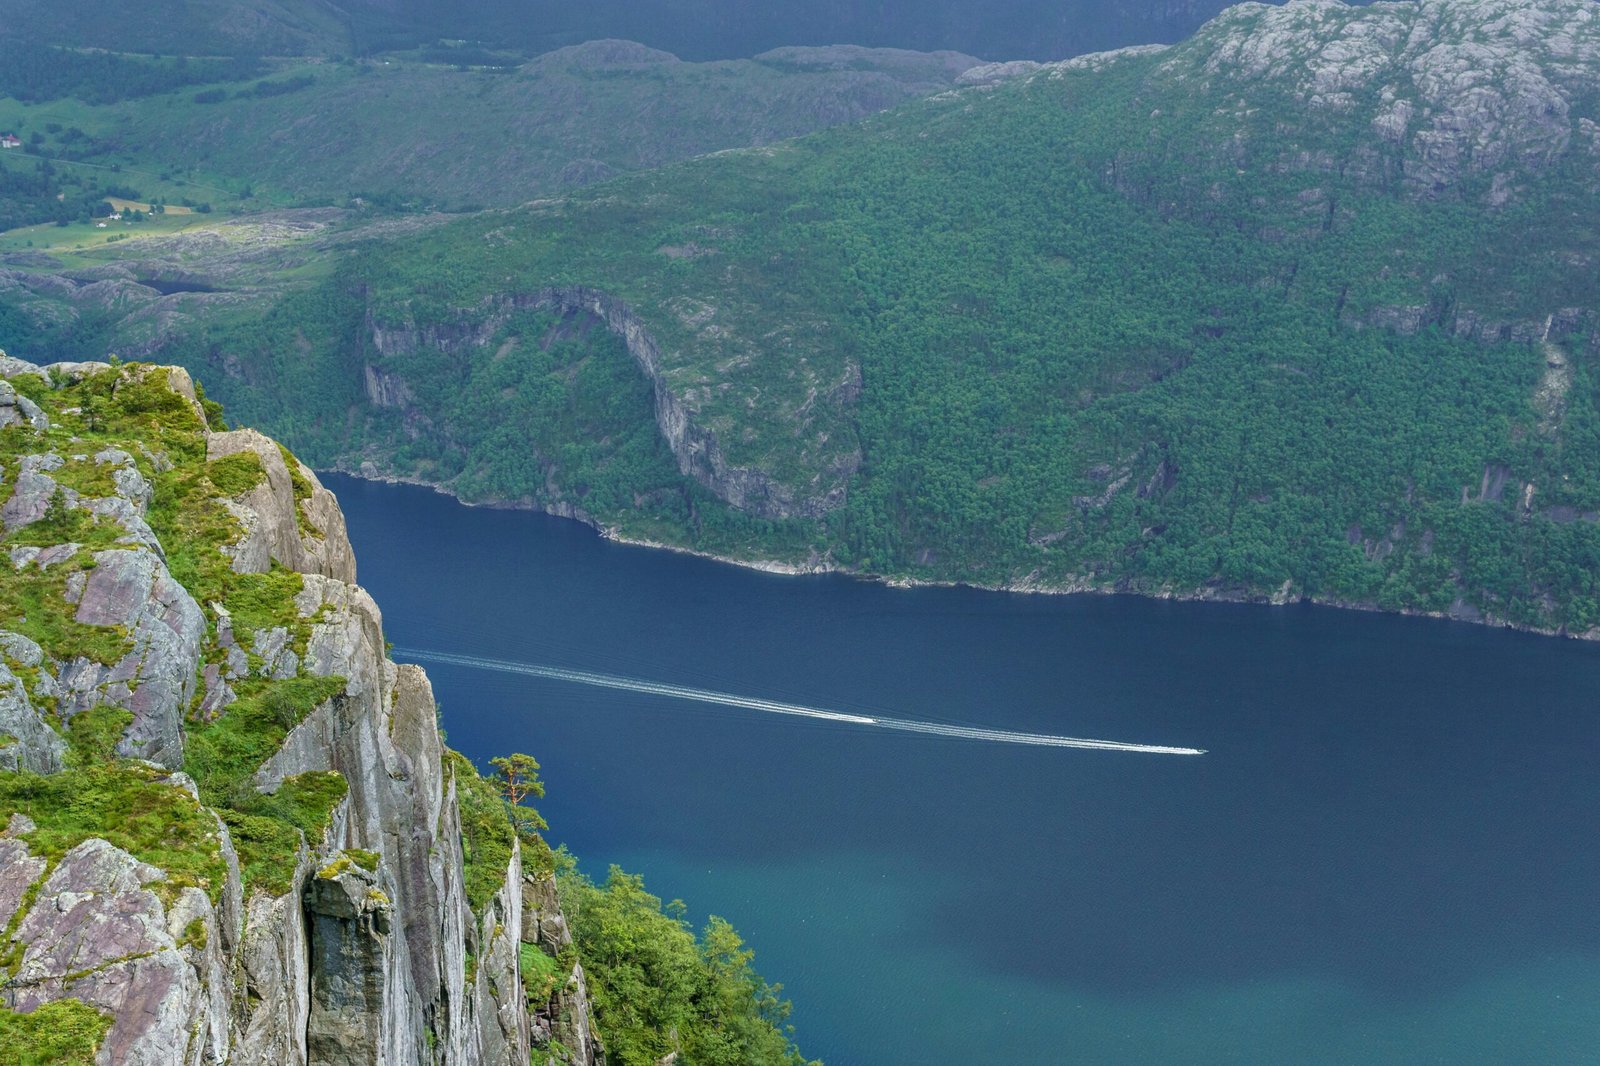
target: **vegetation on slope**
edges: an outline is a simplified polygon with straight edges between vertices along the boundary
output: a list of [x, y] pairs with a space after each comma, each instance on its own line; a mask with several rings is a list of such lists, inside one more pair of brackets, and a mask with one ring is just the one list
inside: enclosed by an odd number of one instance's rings
[[867, 5], [841, 0], [796, 5], [772, 0], [598, 0], [578, 6], [549, 0], [179, 0], [106, 0], [95, 19], [78, 18], [52, 0], [0, 0], [0, 30], [60, 43], [170, 54], [364, 54], [444, 39], [466, 39], [535, 53], [604, 37], [635, 39], [697, 59], [746, 57], [780, 45], [848, 42], [898, 48], [967, 50], [994, 60], [1021, 58], [1054, 59], [1095, 49], [1181, 37], [1223, 6], [1219, 0], [1060, 0], [1043, 7], [1035, 0], [907, 0]]
[[[1517, 195], [1496, 197], [1499, 178], [1468, 166], [1441, 193], [1414, 186], [1415, 163], [1370, 129], [1385, 101], [1358, 99], [1347, 117], [1327, 116], [1269, 79], [1233, 83], [1206, 64], [1260, 16], [1249, 11], [1172, 53], [1057, 69], [989, 92], [956, 94], [774, 149], [724, 154], [620, 180], [593, 194], [487, 215], [353, 256], [328, 291], [357, 295], [378, 331], [419, 341], [303, 354], [267, 329], [212, 333], [205, 348], [250, 367], [251, 384], [225, 383], [263, 424], [279, 425], [267, 383], [312, 364], [332, 387], [316, 411], [297, 404], [293, 441], [324, 461], [361, 454], [473, 495], [571, 504], [623, 531], [736, 554], [803, 558], [814, 551], [857, 571], [925, 579], [1222, 595], [1308, 597], [1397, 609], [1481, 611], [1518, 623], [1583, 632], [1600, 623], [1600, 482], [1600, 360], [1581, 316], [1540, 342], [1553, 311], [1600, 306], [1593, 273], [1570, 267], [1596, 253], [1588, 158], [1578, 151], [1511, 179]], [[832, 486], [849, 494], [822, 522], [735, 519], [661, 461], [616, 464], [592, 501], [559, 457], [563, 447], [594, 454], [649, 422], [642, 377], [613, 417], [561, 424], [548, 413], [582, 406], [581, 377], [518, 377], [512, 359], [550, 327], [493, 316], [493, 308], [545, 285], [591, 285], [627, 302], [662, 348], [662, 378], [715, 436], [728, 461], [817, 498]], [[410, 398], [351, 422], [367, 367], [409, 389]], [[613, 358], [614, 342], [589, 335], [566, 364]], [[1513, 344], [1468, 337], [1475, 321], [1493, 333], [1529, 321]], [[1596, 98], [1573, 91], [1572, 121], [1595, 112]]]
[[319, 0], [142, 0], [138, 3], [116, 0], [97, 7], [90, 18], [82, 10], [50, 0], [0, 0], [0, 36], [47, 44], [121, 52], [208, 56], [326, 54], [348, 50], [348, 16]]
[[70, 98], [90, 104], [102, 104], [168, 92], [185, 86], [250, 78], [263, 73], [259, 61], [235, 59], [150, 58], [58, 47], [20, 39], [0, 39], [0, 95], [31, 103]]
[[666, 905], [645, 891], [642, 879], [613, 866], [605, 882], [599, 886], [577, 870], [569, 855], [558, 852], [558, 873], [564, 909], [571, 916], [573, 931], [590, 987], [609, 1060], [624, 1066], [652, 1066], [668, 1056], [691, 1066], [806, 1066], [785, 1023], [791, 1006], [779, 997], [781, 986], [768, 985], [751, 967], [753, 955], [726, 921], [713, 916], [698, 940], [683, 919], [685, 908], [680, 900]]
[[[247, 678], [237, 681], [237, 699], [212, 719], [195, 710], [187, 729], [185, 769], [197, 782], [204, 806], [145, 766], [116, 759], [113, 750], [129, 717], [126, 711], [102, 706], [54, 723], [72, 742], [69, 773], [47, 776], [0, 774], [0, 821], [21, 810], [39, 824], [30, 845], [55, 860], [85, 838], [103, 837], [169, 873], [165, 890], [198, 883], [215, 897], [225, 876], [211, 807], [227, 822], [250, 886], [284, 892], [292, 875], [302, 834], [318, 841], [347, 785], [338, 773], [299, 775], [268, 796], [256, 791], [249, 778], [280, 747], [289, 730], [316, 706], [343, 691], [343, 678], [301, 676], [279, 679]], [[241, 634], [282, 626], [289, 632], [288, 646], [303, 653], [312, 620], [301, 617], [294, 601], [302, 586], [300, 575], [278, 569], [262, 574], [237, 574], [223, 551], [242, 531], [221, 500], [251, 490], [264, 475], [255, 455], [237, 455], [206, 463], [205, 427], [193, 405], [170, 386], [165, 369], [128, 364], [52, 384], [34, 376], [18, 376], [12, 384], [39, 404], [52, 426], [42, 435], [23, 425], [0, 430], [0, 460], [13, 472], [21, 456], [52, 451], [93, 456], [109, 447], [124, 450], [153, 490], [147, 519], [163, 548], [168, 569], [199, 603], [222, 605]], [[109, 665], [127, 653], [131, 635], [120, 627], [80, 624], [64, 594], [68, 579], [95, 566], [92, 549], [117, 547], [123, 528], [62, 506], [60, 516], [21, 526], [5, 538], [8, 545], [77, 542], [86, 545], [64, 564], [7, 571], [0, 581], [1, 626], [31, 638], [56, 660], [84, 657]], [[113, 490], [106, 463], [73, 461], [51, 471], [60, 483], [88, 495], [109, 496]], [[53, 712], [53, 700], [45, 695], [35, 702]]]
[[[337, 63], [283, 63], [269, 75], [262, 65], [194, 60], [183, 64], [127, 59], [106, 69], [62, 62], [49, 79], [0, 77], [0, 106], [0, 132], [13, 129], [26, 143], [3, 159], [8, 185], [0, 185], [0, 230], [22, 224], [8, 208], [45, 169], [70, 199], [89, 193], [96, 177], [176, 202], [225, 202], [206, 182], [246, 194], [228, 204], [248, 208], [264, 203], [347, 203], [352, 197], [388, 207], [513, 205], [565, 188], [725, 148], [762, 144], [862, 117], [905, 100], [943, 90], [977, 60], [953, 53], [930, 55], [848, 48], [779, 51], [753, 59], [694, 65], [626, 41], [601, 41], [505, 66], [470, 66], [450, 59], [491, 58], [448, 49]], [[37, 48], [0, 42], [0, 73], [8, 47], [28, 57], [30, 64], [50, 62]], [[173, 188], [167, 183], [193, 178], [199, 185]]]
[[63, 999], [44, 1005], [29, 1013], [21, 1014], [0, 1005], [0, 1046], [5, 1048], [9, 1061], [18, 1066], [94, 1066], [96, 1052], [112, 1024], [111, 1018], [75, 999]]
[[32, 852], [55, 862], [85, 840], [100, 838], [167, 872], [167, 877], [154, 887], [170, 901], [182, 887], [199, 887], [215, 901], [219, 898], [228, 876], [214, 816], [182, 790], [163, 780], [164, 776], [143, 767], [102, 764], [47, 776], [24, 773], [0, 773], [0, 820], [20, 811], [35, 822], [37, 829], [22, 836]]
[[[199, 800], [159, 767], [119, 757], [116, 749], [134, 716], [108, 703], [64, 717], [37, 667], [6, 657], [34, 704], [69, 742], [63, 773], [0, 772], [0, 827], [19, 813], [35, 823], [20, 839], [52, 865], [84, 841], [101, 838], [165, 872], [150, 888], [169, 904], [188, 886], [219, 900], [228, 876], [219, 817], [238, 854], [246, 893], [289, 893], [307, 845], [318, 846], [349, 787], [336, 771], [288, 776], [271, 795], [259, 791], [252, 780], [305, 715], [344, 692], [344, 678], [308, 675], [260, 677], [261, 655], [246, 651], [255, 674], [232, 679], [234, 698], [221, 708], [204, 712], [198, 695], [185, 726], [184, 770], [196, 781]], [[123, 363], [82, 378], [19, 376], [12, 385], [38, 403], [52, 427], [13, 426], [0, 431], [0, 463], [14, 492], [22, 456], [52, 451], [95, 456], [110, 447], [126, 450], [153, 491], [147, 519], [160, 538], [170, 571], [200, 603], [223, 606], [235, 641], [250, 649], [251, 633], [280, 627], [303, 664], [312, 623], [294, 603], [304, 586], [302, 575], [277, 568], [258, 574], [235, 574], [223, 551], [242, 531], [222, 501], [254, 490], [266, 474], [253, 451], [208, 461], [202, 421], [221, 422], [216, 405], [202, 399], [200, 409], [171, 388], [164, 368]], [[555, 957], [524, 944], [521, 964], [531, 1005], [541, 1009], [565, 987], [575, 962], [595, 954], [595, 986], [609, 997], [599, 1023], [626, 1063], [643, 1062], [641, 1047], [678, 1048], [685, 1066], [803, 1062], [780, 1027], [788, 1008], [750, 967], [751, 956], [727, 924], [714, 919], [701, 944], [633, 880], [618, 872], [604, 889], [590, 885], [569, 868], [562, 885], [579, 894], [570, 904], [596, 912], [585, 941]], [[539, 833], [546, 824], [524, 801], [543, 795], [537, 762], [523, 754], [492, 760], [496, 772], [486, 779], [464, 756], [447, 751], [446, 759], [458, 801], [467, 903], [479, 917], [503, 886], [519, 836], [525, 871], [551, 877], [557, 860]], [[46, 570], [0, 568], [0, 628], [29, 635], [55, 662], [85, 655], [115, 664], [128, 650], [132, 636], [121, 628], [78, 624], [64, 596], [67, 575], [94, 567], [93, 555], [81, 551]], [[28, 1043], [24, 1063], [90, 1063], [110, 1020], [69, 999], [20, 1015], [0, 1008], [0, 1037]], [[6, 546], [51, 546], [69, 537], [110, 549], [122, 545], [57, 491], [44, 518], [13, 530]], [[49, 469], [61, 485], [87, 495], [111, 496], [118, 484], [102, 462], [76, 458]], [[353, 865], [372, 872], [380, 856], [348, 849], [320, 869], [328, 878]], [[21, 963], [20, 954], [0, 958], [0, 982]], [[311, 497], [310, 482], [291, 473], [297, 500]], [[664, 993], [637, 984], [639, 972], [663, 983]], [[215, 620], [206, 655], [219, 654]]]

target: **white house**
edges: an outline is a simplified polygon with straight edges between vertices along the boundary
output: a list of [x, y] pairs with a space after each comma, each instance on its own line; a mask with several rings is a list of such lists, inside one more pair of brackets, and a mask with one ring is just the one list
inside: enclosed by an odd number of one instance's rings
[[22, 144], [21, 140], [13, 134], [7, 133], [0, 136], [0, 149], [7, 149], [20, 148]]

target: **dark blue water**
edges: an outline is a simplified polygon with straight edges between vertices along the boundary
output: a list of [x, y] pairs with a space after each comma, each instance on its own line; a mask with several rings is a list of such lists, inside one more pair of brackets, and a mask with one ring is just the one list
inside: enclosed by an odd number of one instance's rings
[[541, 812], [595, 875], [613, 861], [644, 874], [652, 892], [728, 918], [751, 942], [764, 975], [785, 985], [804, 1050], [837, 1066], [853, 1064], [1118, 1063], [1555, 1063], [1600, 1062], [1600, 647], [1456, 624], [1318, 609], [1169, 604], [1122, 597], [1032, 597], [946, 589], [901, 590], [839, 578], [787, 578], [606, 542], [579, 525], [532, 514], [469, 509], [424, 490], [326, 478], [342, 500], [361, 568], [395, 645], [609, 673], [861, 713], [1209, 749], [1199, 758], [1019, 747], [896, 733], [429, 663], [451, 743], [479, 760], [516, 749], [537, 755], [549, 787]]

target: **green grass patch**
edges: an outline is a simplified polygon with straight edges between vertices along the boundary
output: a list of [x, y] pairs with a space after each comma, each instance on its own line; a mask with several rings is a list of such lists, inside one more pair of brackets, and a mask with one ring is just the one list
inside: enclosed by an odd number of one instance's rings
[[7, 619], [7, 626], [36, 642], [59, 661], [82, 657], [106, 665], [116, 664], [126, 653], [129, 637], [127, 630], [120, 626], [89, 626], [76, 621], [76, 606], [67, 602], [65, 596], [67, 579], [73, 572], [93, 569], [93, 555], [85, 550], [69, 562], [60, 563], [42, 571], [31, 565], [21, 571], [2, 572], [5, 579], [0, 580], [0, 617]]
[[562, 982], [564, 977], [559, 961], [542, 950], [537, 944], [522, 943], [520, 947], [521, 973], [530, 1009], [534, 1009], [547, 1003]]
[[8, 546], [48, 547], [68, 543], [76, 543], [92, 550], [104, 550], [119, 546], [119, 540], [129, 532], [119, 524], [95, 515], [83, 509], [66, 505], [64, 497], [58, 489], [45, 515], [39, 520], [17, 529], [4, 538]]
[[268, 573], [238, 574], [222, 549], [235, 543], [243, 530], [219, 498], [249, 491], [265, 474], [255, 453], [243, 453], [199, 466], [186, 466], [157, 476], [148, 519], [166, 551], [169, 569], [200, 603], [222, 602], [234, 617], [237, 630], [247, 633], [257, 628], [286, 626], [303, 638], [307, 623], [300, 617], [293, 601], [303, 587], [303, 576], [275, 564]]
[[342, 850], [337, 856], [318, 871], [317, 876], [322, 879], [332, 880], [352, 869], [359, 869], [369, 873], [376, 872], [381, 859], [379, 854], [370, 850], [350, 848]]
[[120, 468], [117, 464], [97, 462], [92, 459], [68, 459], [63, 465], [50, 472], [50, 476], [59, 484], [74, 489], [86, 497], [108, 497], [116, 494], [115, 472]]
[[467, 758], [456, 751], [447, 751], [446, 761], [454, 775], [461, 821], [465, 882], [469, 903], [474, 913], [480, 913], [494, 895], [504, 884], [514, 845], [515, 837], [503, 800], [492, 784], [484, 780]]
[[[236, 632], [248, 634], [256, 630], [284, 626], [292, 631], [309, 629], [295, 607], [295, 599], [304, 588], [303, 575], [274, 564], [272, 569], [264, 573], [233, 575], [226, 596], [225, 603], [233, 618]], [[309, 634], [300, 632], [302, 638]]]
[[314, 488], [309, 478], [302, 472], [300, 463], [287, 447], [279, 443], [279, 448], [291, 479], [296, 506], [295, 510], [298, 529], [302, 536], [320, 540], [325, 536], [310, 520], [304, 506], [314, 496]]
[[96, 1052], [114, 1021], [111, 1017], [76, 999], [61, 999], [44, 1005], [29, 1013], [18, 1013], [0, 1005], [0, 1046], [10, 1066], [94, 1066]]
[[301, 471], [299, 462], [289, 449], [280, 443], [278, 446], [290, 476], [295, 499], [302, 502], [311, 499], [314, 491], [311, 482]]
[[113, 763], [116, 758], [115, 748], [133, 719], [132, 713], [120, 707], [101, 705], [73, 715], [67, 726], [70, 747], [67, 758], [68, 764], [77, 769], [88, 769]]
[[343, 691], [346, 681], [343, 677], [306, 677], [277, 681], [241, 681], [239, 698], [227, 707], [215, 723], [191, 726], [186, 746], [185, 769], [196, 779], [206, 803], [249, 810], [255, 802], [250, 778], [280, 748], [289, 731], [315, 707]]
[[214, 817], [181, 788], [160, 779], [160, 773], [142, 766], [81, 768], [46, 777], [29, 773], [0, 774], [0, 823], [19, 811], [33, 820], [38, 828], [23, 836], [32, 851], [54, 862], [83, 841], [98, 837], [167, 872], [167, 879], [151, 888], [170, 902], [182, 887], [197, 886], [216, 902], [225, 883], [227, 870], [220, 851], [220, 839]]
[[206, 475], [214, 487], [224, 495], [231, 497], [241, 496], [253, 489], [265, 479], [266, 475], [259, 456], [254, 451], [243, 451], [211, 461], [206, 464]]
[[302, 834], [311, 847], [320, 843], [334, 809], [348, 792], [348, 784], [339, 772], [311, 772], [286, 778], [275, 794], [248, 793], [237, 798], [238, 806], [218, 810], [228, 827], [240, 859], [242, 876], [247, 889], [279, 895], [291, 890]]

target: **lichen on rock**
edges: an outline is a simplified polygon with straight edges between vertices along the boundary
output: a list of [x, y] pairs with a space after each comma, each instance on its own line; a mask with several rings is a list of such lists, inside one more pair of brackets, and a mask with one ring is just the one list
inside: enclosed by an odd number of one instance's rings
[[[336, 501], [288, 451], [253, 431], [211, 432], [186, 373], [134, 364], [75, 363], [42, 368], [1, 356], [0, 426], [11, 449], [0, 518], [16, 537], [0, 585], [9, 612], [0, 642], [0, 1008], [24, 1014], [76, 1000], [112, 1019], [96, 1058], [104, 1064], [527, 1063], [530, 1032], [519, 967], [521, 868], [513, 848], [492, 907], [475, 914], [468, 898], [455, 782], [436, 724], [432, 691], [421, 669], [388, 661], [378, 608], [355, 582], [355, 562]], [[112, 534], [90, 545], [51, 539], [60, 531], [100, 533], [104, 521]]]

